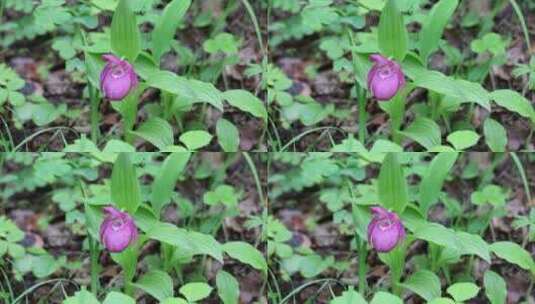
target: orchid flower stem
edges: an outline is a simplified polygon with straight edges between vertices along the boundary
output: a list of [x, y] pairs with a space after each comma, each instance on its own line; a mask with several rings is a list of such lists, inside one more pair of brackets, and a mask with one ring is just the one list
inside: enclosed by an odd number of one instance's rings
[[3, 17], [4, 10], [5, 8], [5, 4], [6, 0], [0, 0], [0, 22], [2, 21]]
[[99, 108], [100, 104], [100, 100], [98, 97], [96, 90], [91, 83], [89, 83], [88, 88], [89, 89], [91, 113], [91, 140], [96, 144], [98, 144], [98, 142], [100, 134], [99, 126], [100, 116]]
[[358, 129], [359, 135], [359, 141], [363, 144], [365, 144], [367, 132], [366, 126], [367, 122], [366, 101], [366, 91], [357, 84], [356, 89], [357, 90], [359, 123], [359, 131]]
[[98, 245], [96, 241], [90, 236], [89, 237], [90, 260], [91, 266], [91, 290], [93, 294], [98, 295], [99, 283], [99, 266], [98, 262], [99, 254]]
[[392, 293], [400, 297], [402, 296], [402, 288], [400, 284], [402, 275], [404, 270], [406, 249], [406, 243], [401, 244], [391, 251], [387, 253], [383, 254], [381, 259], [384, 263], [388, 265], [390, 269], [391, 283]]
[[367, 273], [367, 255], [368, 255], [366, 242], [358, 237], [359, 251], [358, 249], [359, 262], [359, 266], [358, 264], [359, 269], [358, 271], [359, 279], [358, 284], [359, 292], [363, 295], [365, 295], [367, 290], [367, 281], [366, 277]]

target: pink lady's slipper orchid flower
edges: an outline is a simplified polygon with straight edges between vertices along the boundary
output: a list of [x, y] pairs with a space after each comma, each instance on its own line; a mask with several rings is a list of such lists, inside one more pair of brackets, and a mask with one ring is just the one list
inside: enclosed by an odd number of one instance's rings
[[101, 57], [107, 62], [100, 76], [100, 86], [105, 97], [113, 101], [118, 101], [123, 99], [128, 95], [130, 91], [136, 87], [138, 83], [138, 79], [132, 65], [126, 61], [119, 58], [111, 54], [106, 54]]
[[121, 252], [124, 250], [137, 239], [138, 235], [137, 228], [133, 219], [128, 213], [122, 212], [111, 206], [103, 208], [106, 216], [100, 228], [100, 237], [101, 241], [108, 250], [115, 253]]
[[381, 207], [372, 207], [371, 209], [373, 217], [368, 227], [368, 241], [375, 250], [379, 252], [388, 252], [395, 248], [405, 237], [405, 229], [400, 219], [397, 214], [389, 211]]
[[380, 101], [385, 101], [389, 100], [395, 96], [399, 90], [405, 86], [405, 80], [403, 72], [399, 64], [378, 54], [370, 55], [370, 60], [375, 63], [368, 74], [368, 88], [374, 97]]

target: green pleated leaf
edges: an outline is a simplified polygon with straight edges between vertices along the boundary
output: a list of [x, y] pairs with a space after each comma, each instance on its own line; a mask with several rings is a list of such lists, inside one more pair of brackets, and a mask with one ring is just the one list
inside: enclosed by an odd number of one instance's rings
[[153, 117], [144, 122], [137, 130], [130, 132], [133, 134], [149, 142], [155, 146], [160, 150], [163, 150], [167, 147], [173, 145], [174, 141], [173, 129], [169, 123], [165, 120], [158, 117]]
[[81, 291], [77, 291], [74, 296], [69, 297], [64, 300], [62, 304], [100, 304], [95, 295], [88, 291], [87, 291], [84, 286]]
[[422, 117], [418, 117], [407, 127], [402, 131], [400, 131], [400, 134], [413, 140], [424, 147], [428, 150], [441, 145], [441, 134], [440, 127], [433, 120], [426, 118]]
[[505, 108], [508, 110], [516, 113], [523, 117], [530, 119], [535, 124], [535, 110], [530, 101], [516, 91], [508, 90], [497, 90], [490, 94], [491, 98], [500, 106]]
[[411, 57], [408, 57], [406, 61], [403, 64], [403, 69], [406, 75], [413, 80], [413, 84], [417, 87], [421, 87], [449, 97], [453, 98], [461, 103], [476, 103], [489, 111], [491, 110], [490, 99], [490, 94], [478, 83], [467, 81], [463, 79], [457, 79], [443, 74], [437, 71], [428, 70]]
[[485, 293], [491, 304], [505, 304], [507, 296], [507, 288], [505, 280], [498, 274], [490, 270], [487, 270], [484, 275], [484, 281]]
[[224, 111], [221, 92], [212, 84], [193, 79], [188, 79], [184, 77], [178, 76], [168, 71], [164, 71], [153, 69], [148, 69], [144, 71], [146, 78], [146, 84], [151, 87], [157, 88], [164, 91], [177, 95], [181, 101], [192, 104], [197, 103], [208, 103], [222, 111]]
[[239, 284], [235, 277], [229, 273], [221, 270], [217, 274], [216, 279], [216, 283], [219, 297], [224, 304], [239, 304]]
[[431, 222], [418, 226], [414, 232], [414, 238], [420, 239], [445, 247], [458, 251], [460, 250], [462, 245], [459, 240], [454, 230], [447, 228], [440, 224]]
[[136, 16], [133, 11], [131, 5], [131, 1], [125, 0], [120, 0], [113, 16], [111, 27], [111, 46], [113, 51], [118, 55], [127, 59], [132, 63], [133, 63], [141, 51], [141, 40], [139, 28], [138, 28]]
[[342, 295], [334, 298], [328, 303], [330, 304], [367, 304], [366, 300], [364, 298], [361, 294], [356, 291], [352, 289], [343, 292]]
[[163, 301], [168, 298], [173, 296], [173, 281], [171, 277], [165, 272], [157, 270], [153, 270], [143, 275], [136, 283], [133, 283], [133, 285], [138, 288], [149, 294], [160, 301]]
[[241, 90], [231, 90], [223, 93], [223, 97], [227, 100], [229, 104], [243, 111], [247, 112], [256, 117], [262, 118], [265, 123], [268, 117], [268, 115], [265, 104], [257, 97], [247, 91]]
[[182, 134], [178, 139], [187, 147], [189, 151], [196, 150], [203, 147], [207, 146], [210, 142], [212, 140], [213, 136], [207, 132], [202, 130], [196, 130], [192, 131], [189, 131]]
[[499, 257], [511, 263], [515, 264], [521, 268], [530, 271], [535, 274], [535, 263], [529, 252], [517, 244], [509, 241], [499, 241], [501, 242], [496, 242], [490, 245], [491, 251]]
[[468, 254], [471, 255], [476, 255], [487, 262], [491, 263], [490, 251], [490, 247], [480, 236], [476, 234], [472, 234], [465, 232], [461, 231], [457, 231], [456, 233], [459, 244], [461, 249], [459, 253], [462, 255]]
[[160, 62], [162, 54], [169, 50], [171, 43], [172, 42], [177, 28], [191, 4], [191, 0], [174, 0], [165, 7], [162, 16], [158, 20], [152, 33], [152, 50], [155, 61]]
[[487, 118], [484, 123], [484, 128], [483, 126], [484, 132], [485, 140], [487, 144], [492, 152], [505, 152], [507, 147], [508, 138], [507, 137], [507, 133], [504, 127], [500, 123], [495, 120], [491, 118]]
[[121, 209], [127, 210], [130, 214], [134, 214], [141, 203], [141, 193], [139, 183], [134, 165], [132, 164], [128, 153], [120, 153], [115, 162], [113, 168], [111, 180], [111, 191], [112, 199], [116, 206]]
[[374, 296], [370, 304], [403, 304], [403, 301], [397, 296], [386, 292], [380, 291], [374, 295]]
[[455, 163], [459, 153], [444, 152], [439, 154], [433, 159], [423, 175], [419, 188], [419, 202], [421, 211], [426, 214], [430, 207], [436, 203], [440, 194], [443, 184], [449, 172]]
[[380, 49], [383, 55], [394, 58], [399, 62], [403, 61], [408, 51], [408, 33], [404, 21], [403, 16], [398, 6], [398, 0], [388, 0], [382, 12], [378, 29], [378, 40]]
[[134, 299], [122, 293], [111, 291], [106, 297], [103, 303], [104, 304], [134, 304], [136, 303]]
[[445, 28], [458, 5], [458, 0], [441, 0], [433, 6], [425, 20], [420, 33], [419, 46], [420, 56], [424, 63], [427, 63], [429, 55], [439, 47], [439, 42]]
[[456, 131], [452, 133], [447, 136], [447, 141], [451, 143], [456, 150], [459, 151], [464, 150], [473, 146], [477, 144], [480, 138], [478, 134], [473, 131], [469, 130], [459, 130], [461, 131]]
[[407, 182], [404, 175], [402, 166], [401, 166], [395, 153], [388, 153], [385, 157], [382, 164], [378, 180], [378, 189], [379, 199], [382, 205], [383, 206], [388, 209], [393, 210], [399, 214], [401, 214], [405, 208], [408, 202], [408, 189]]
[[163, 207], [170, 202], [177, 180], [186, 166], [191, 155], [190, 153], [186, 152], [185, 153], [177, 152], [178, 153], [173, 153], [168, 156], [163, 163], [152, 185], [151, 198], [151, 203], [155, 214], [159, 216]]
[[179, 293], [183, 295], [187, 299], [189, 303], [197, 302], [209, 296], [213, 289], [211, 286], [203, 282], [193, 282], [184, 285], [179, 289]]
[[476, 285], [474, 283], [468, 282], [463, 282], [459, 283], [456, 283], [447, 288], [447, 292], [458, 302], [463, 302], [473, 298], [479, 293], [480, 288]]
[[251, 245], [247, 243], [239, 241], [234, 241], [232, 242], [228, 242], [223, 245], [223, 250], [231, 257], [251, 266], [256, 269], [261, 270], [263, 274], [267, 274], [268, 266], [265, 258], [263, 254], [257, 249]]
[[239, 132], [235, 125], [229, 121], [223, 118], [218, 120], [216, 127], [216, 132], [218, 139], [218, 141], [224, 152], [237, 152], [239, 148], [239, 144], [240, 140]]
[[440, 280], [436, 274], [427, 270], [420, 270], [409, 277], [405, 282], [400, 285], [418, 295], [427, 301], [430, 301], [441, 296], [441, 287]]

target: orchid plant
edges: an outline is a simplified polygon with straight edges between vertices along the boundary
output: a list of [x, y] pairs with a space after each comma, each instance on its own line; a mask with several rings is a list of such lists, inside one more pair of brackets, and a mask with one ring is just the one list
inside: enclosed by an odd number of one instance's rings
[[[250, 297], [243, 277], [257, 277], [261, 281], [267, 277], [267, 267], [260, 238], [262, 194], [256, 194], [254, 183], [246, 187], [234, 184], [233, 179], [228, 178], [237, 167], [241, 171], [236, 175], [255, 176], [259, 159], [247, 154], [220, 154], [206, 155], [177, 152], [169, 154], [149, 153], [96, 153], [90, 154], [31, 154], [7, 156], [2, 171], [3, 178], [0, 182], [0, 194], [2, 198], [0, 222], [0, 301], [15, 304], [35, 301], [42, 290], [50, 290], [52, 294], [39, 296], [40, 300], [52, 303], [133, 303], [137, 302], [190, 304], [216, 300], [226, 304], [238, 304], [241, 298]], [[21, 215], [33, 208], [40, 214], [39, 227], [20, 226], [23, 221], [32, 220], [31, 216], [12, 220], [12, 210], [24, 210]], [[228, 226], [234, 220], [247, 221], [240, 233]], [[79, 273], [83, 268], [84, 280], [75, 284], [67, 273]], [[251, 200], [248, 206], [259, 210], [240, 211], [242, 200]], [[55, 219], [60, 219], [63, 235], [52, 235], [58, 224]], [[65, 284], [65, 293], [55, 288], [47, 289], [55, 284]], [[28, 192], [29, 201], [15, 199]], [[9, 171], [8, 166], [19, 166], [18, 171]], [[44, 240], [40, 236], [49, 232], [53, 233]], [[12, 207], [8, 200], [16, 202], [16, 208]], [[28, 284], [32, 277], [37, 283]], [[108, 272], [113, 269], [114, 274], [110, 276]], [[49, 217], [53, 213], [62, 215]], [[205, 269], [212, 269], [208, 275]]]
[[[434, 152], [471, 150], [501, 152], [512, 150], [532, 150], [535, 113], [531, 96], [528, 65], [531, 45], [529, 29], [526, 25], [527, 3], [515, 1], [480, 1], [472, 3], [455, 0], [430, 1], [426, 0], [408, 1], [387, 0], [369, 1], [274, 1], [270, 43], [273, 51], [274, 65], [270, 73], [269, 108], [275, 122], [272, 131], [271, 145], [275, 151], [309, 151], [355, 152], [370, 151], [376, 152], [427, 151]], [[501, 32], [496, 16], [502, 12], [511, 13], [516, 27], [521, 28], [521, 43], [513, 44], [509, 33]], [[478, 4], [493, 7], [480, 18], [473, 16]], [[519, 128], [513, 125], [504, 116], [518, 117]], [[518, 143], [510, 139], [521, 130], [523, 139]], [[457, 33], [469, 34], [468, 39], [458, 39]], [[519, 47], [523, 56], [510, 56]], [[507, 69], [516, 65], [513, 73]]]
[[[93, 38], [95, 33], [85, 34], [85, 59], [92, 110], [91, 122], [92, 130], [91, 143], [84, 139], [71, 147], [70, 150], [81, 150], [86, 144], [96, 146], [101, 141], [99, 126], [100, 120], [99, 109], [103, 101], [110, 101], [112, 106], [122, 117], [123, 138], [128, 146], [135, 145], [136, 140], [149, 143], [160, 151], [183, 151], [213, 148], [212, 139], [217, 136], [220, 149], [229, 152], [240, 150], [240, 132], [237, 126], [228, 119], [221, 117], [214, 126], [215, 134], [211, 133], [208, 126], [187, 127], [183, 120], [184, 114], [197, 108], [202, 103], [201, 119], [207, 114], [208, 106], [223, 114], [226, 107], [224, 100], [229, 105], [265, 123], [267, 119], [267, 113], [261, 100], [253, 94], [245, 90], [237, 89], [223, 92], [216, 88], [213, 84], [196, 79], [188, 78], [160, 68], [161, 58], [170, 51], [176, 31], [191, 4], [191, 0], [174, 0], [166, 5], [153, 30], [148, 41], [144, 40], [139, 29], [138, 16], [134, 11], [132, 1], [120, 0], [115, 8], [107, 41], [103, 45]], [[153, 98], [158, 103], [151, 106], [144, 121], [138, 122], [139, 111], [143, 92], [151, 88], [159, 91], [159, 99]], [[175, 141], [177, 130], [179, 142]]]
[[[111, 183], [111, 193], [112, 203], [102, 209], [86, 202], [85, 209], [90, 236], [92, 263], [98, 263], [98, 255], [102, 252], [99, 247], [111, 253], [112, 259], [123, 268], [124, 284], [124, 292], [119, 295], [125, 301], [134, 303], [134, 289], [142, 290], [163, 303], [193, 303], [201, 300], [210, 294], [212, 287], [203, 282], [184, 283], [180, 290], [181, 296], [174, 296], [171, 273], [176, 272], [181, 278], [181, 267], [198, 255], [208, 256], [220, 263], [224, 263], [223, 253], [238, 260], [263, 273], [267, 274], [267, 266], [260, 251], [250, 244], [240, 241], [230, 241], [223, 244], [217, 241], [212, 235], [180, 228], [172, 224], [161, 221], [160, 216], [161, 211], [170, 201], [175, 184], [181, 173], [186, 167], [190, 158], [190, 153], [174, 153], [167, 156], [162, 167], [153, 184], [150, 203], [143, 205], [135, 167], [128, 153], [120, 153], [114, 161]], [[162, 256], [163, 270], [151, 270], [135, 279], [141, 250], [145, 244], [152, 240], [160, 243]], [[92, 264], [92, 275], [91, 294], [83, 290], [65, 303], [88, 296], [95, 299], [99, 292], [98, 265]], [[221, 271], [218, 275], [223, 280], [236, 281], [231, 274]], [[224, 299], [230, 303], [237, 303], [237, 293], [230, 291], [232, 295]], [[228, 290], [221, 290], [221, 294], [228, 294]], [[103, 303], [108, 303], [109, 294]]]
[[[269, 180], [272, 217], [267, 223], [269, 265], [278, 265], [279, 276], [272, 277], [271, 286], [286, 286], [286, 293], [273, 288], [270, 293], [273, 303], [290, 303], [306, 298], [307, 294], [315, 292], [316, 298], [330, 298], [329, 304], [352, 303], [403, 303], [422, 300], [428, 303], [458, 303], [485, 298], [492, 303], [506, 303], [509, 283], [505, 268], [512, 267], [523, 273], [533, 287], [535, 262], [529, 251], [531, 246], [526, 246], [529, 234], [525, 233], [526, 243], [494, 234], [493, 222], [507, 215], [505, 210], [510, 193], [500, 186], [492, 172], [505, 167], [509, 174], [523, 176], [525, 167], [533, 167], [533, 158], [519, 158], [516, 154], [488, 156], [491, 160], [488, 166], [475, 167], [479, 154], [442, 152], [438, 154], [406, 153], [361, 153], [357, 154], [291, 153], [274, 153], [271, 162], [275, 169]], [[471, 195], [456, 197], [458, 191], [452, 191], [459, 182], [482, 180]], [[485, 267], [480, 274], [473, 272], [474, 267]], [[530, 197], [532, 188], [527, 187], [525, 196]], [[336, 250], [322, 250], [327, 245]], [[518, 164], [508, 168], [505, 164]], [[529, 291], [523, 298], [527, 302]], [[437, 211], [441, 214], [438, 222]]]
[[[441, 129], [438, 122], [439, 118], [447, 119], [450, 109], [459, 109], [463, 103], [471, 103], [469, 114], [473, 114], [474, 105], [492, 113], [491, 101], [494, 101], [497, 105], [528, 119], [533, 127], [534, 111], [528, 100], [518, 92], [508, 89], [500, 89], [490, 92], [477, 82], [445, 75], [440, 72], [428, 69], [429, 59], [437, 50], [447, 48], [440, 42], [443, 33], [459, 4], [459, 0], [439, 0], [428, 13], [424, 20], [415, 45], [415, 53], [410, 46], [410, 36], [400, 4], [396, 1], [388, 0], [383, 7], [377, 34], [379, 55], [393, 59], [395, 74], [399, 81], [405, 83], [405, 74], [410, 80], [404, 89], [393, 80], [383, 79], [373, 83], [368, 82], [368, 89], [377, 100], [384, 100], [374, 94], [378, 85], [385, 90], [395, 90], [396, 94], [388, 97], [389, 103], [380, 105], [391, 118], [391, 133], [393, 141], [400, 146], [404, 140], [415, 142], [426, 150], [435, 152], [464, 150], [477, 145], [481, 137], [474, 129], [465, 129], [451, 130], [447, 137], [448, 145], [442, 143]], [[418, 89], [428, 90], [428, 106], [430, 117], [419, 117], [418, 115], [402, 129], [401, 128], [406, 118], [406, 108], [411, 92]], [[486, 142], [489, 148], [495, 152], [505, 151], [507, 144], [505, 128], [489, 116], [483, 125]], [[354, 59], [362, 64], [364, 54], [353, 53]], [[373, 77], [377, 64], [369, 71], [369, 77]], [[370, 55], [371, 60], [377, 62], [377, 55]], [[359, 122], [361, 128], [365, 129], [365, 122]], [[360, 67], [357, 71], [367, 69]]]

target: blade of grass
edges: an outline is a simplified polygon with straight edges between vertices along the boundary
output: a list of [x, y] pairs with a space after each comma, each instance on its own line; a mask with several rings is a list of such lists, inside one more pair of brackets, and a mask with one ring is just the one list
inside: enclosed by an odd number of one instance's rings
[[303, 284], [295, 289], [284, 298], [279, 304], [283, 304], [287, 302], [294, 296], [301, 292], [304, 289], [310, 286], [317, 284], [322, 284], [325, 282], [332, 282], [337, 283], [343, 286], [338, 280], [330, 278], [326, 278], [324, 279], [320, 279], [308, 282], [304, 284]]
[[14, 152], [18, 151], [21, 148], [36, 137], [44, 133], [50, 132], [51, 131], [64, 130], [71, 131], [77, 135], [75, 136], [79, 136], [79, 134], [75, 129], [67, 127], [51, 127], [49, 128], [43, 129], [38, 131], [27, 137], [14, 148], [13, 151]]
[[62, 282], [66, 282], [70, 283], [74, 285], [78, 288], [79, 286], [74, 281], [61, 278], [59, 279], [53, 279], [45, 281], [38, 283], [27, 289], [12, 302], [11, 304], [16, 304], [28, 295], [30, 294], [40, 287], [49, 284], [54, 284], [61, 281]]
[[521, 9], [516, 0], [509, 0], [510, 3], [519, 19], [524, 35], [525, 40], [527, 45], [528, 53], [531, 53], [531, 45], [529, 33], [524, 16]]
[[523, 183], [524, 189], [525, 192], [529, 202], [532, 200], [531, 193], [529, 186], [529, 182], [528, 182], [526, 174], [522, 164], [516, 153], [512, 152], [511, 153], [511, 157], [513, 160], [518, 170]]
[[305, 136], [312, 133], [329, 129], [333, 129], [334, 130], [339, 131], [345, 135], [346, 131], [340, 128], [327, 126], [325, 127], [320, 127], [308, 130], [298, 135], [292, 139], [285, 145], [281, 148], [279, 152], [283, 152], [287, 149], [293, 144], [297, 142]]
[[248, 0], [241, 0], [242, 3], [245, 7], [253, 23], [257, 37], [259, 45], [261, 50], [264, 55], [264, 57], [267, 56], [267, 51], [264, 47], [263, 39], [258, 21], [258, 20], [250, 3]]

